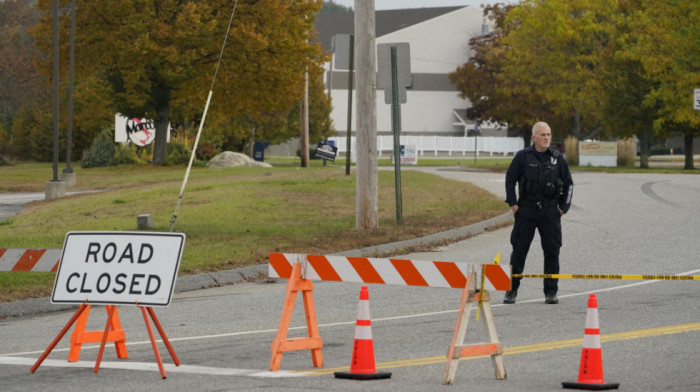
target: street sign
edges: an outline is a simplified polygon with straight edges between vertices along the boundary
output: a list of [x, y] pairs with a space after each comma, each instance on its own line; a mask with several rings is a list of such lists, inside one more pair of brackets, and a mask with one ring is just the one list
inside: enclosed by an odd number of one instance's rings
[[334, 162], [337, 152], [338, 148], [330, 144], [322, 143], [324, 142], [319, 142], [315, 153], [315, 157], [319, 159], [330, 160], [328, 161]]
[[407, 98], [406, 89], [412, 86], [413, 82], [411, 73], [410, 58], [410, 47], [409, 43], [389, 43], [377, 45], [377, 56], [378, 66], [377, 87], [385, 90], [385, 104], [392, 104], [392, 81], [391, 58], [391, 48], [396, 46], [396, 54], [398, 93], [398, 97], [399, 103], [407, 103]]
[[694, 89], [694, 110], [700, 110], [700, 89]]
[[351, 34], [337, 34], [333, 37], [334, 51], [335, 55], [334, 68], [338, 70], [349, 70], [350, 68], [351, 38]]
[[103, 232], [70, 232], [66, 236], [51, 299], [51, 303], [102, 304], [137, 304], [143, 306], [167, 306], [171, 300], [186, 235], [179, 233]]

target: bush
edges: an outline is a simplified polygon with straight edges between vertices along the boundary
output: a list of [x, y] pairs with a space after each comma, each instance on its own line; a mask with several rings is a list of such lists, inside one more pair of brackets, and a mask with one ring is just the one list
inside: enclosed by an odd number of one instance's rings
[[208, 161], [210, 160], [218, 154], [218, 147], [214, 144], [210, 142], [203, 142], [198, 145], [197, 150], [196, 157], [201, 160]]
[[664, 145], [655, 145], [650, 148], [650, 155], [669, 155], [670, 153], [670, 148]]
[[579, 166], [578, 145], [578, 140], [575, 136], [569, 135], [565, 140], [566, 162], [571, 166]]
[[121, 143], [116, 146], [114, 154], [110, 161], [110, 165], [142, 164], [148, 163], [147, 152], [146, 148], [140, 148], [132, 144], [123, 144]]
[[636, 143], [634, 139], [630, 138], [631, 139], [618, 140], [617, 145], [618, 150], [617, 163], [618, 167], [632, 167], [635, 165], [636, 155]]
[[92, 145], [84, 151], [81, 163], [81, 167], [85, 168], [96, 167], [102, 167], [107, 166], [111, 163], [116, 151], [114, 139], [114, 130], [110, 128], [104, 128], [94, 140]]
[[190, 160], [191, 152], [191, 148], [184, 142], [176, 138], [173, 138], [168, 146], [168, 152], [166, 160], [166, 165], [188, 165]]

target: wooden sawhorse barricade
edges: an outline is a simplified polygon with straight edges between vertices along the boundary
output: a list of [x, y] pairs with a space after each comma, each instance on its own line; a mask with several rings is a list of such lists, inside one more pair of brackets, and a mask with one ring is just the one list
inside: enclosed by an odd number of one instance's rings
[[[460, 359], [478, 356], [490, 355], [495, 371], [495, 375], [498, 380], [506, 379], [506, 372], [502, 356], [503, 348], [498, 338], [490, 302], [490, 293], [483, 288], [483, 281], [480, 292], [476, 288], [476, 273], [471, 273], [462, 294], [460, 309], [452, 341], [448, 351], [445, 371], [443, 377], [443, 385], [453, 384]], [[490, 342], [465, 345], [464, 341], [472, 307], [474, 302], [478, 303], [477, 311], [482, 308], [484, 312], [483, 322], [486, 334]]]
[[[82, 344], [100, 342], [100, 347], [93, 372], [98, 373], [104, 350], [107, 342], [114, 342], [118, 358], [123, 359], [128, 357], [125, 344], [126, 338], [120, 322], [116, 305], [105, 305], [108, 317], [104, 331], [85, 331], [90, 307], [86, 300], [79, 308], [29, 371], [33, 374], [74, 324], [75, 328], [71, 338], [71, 345], [68, 358], [68, 362], [78, 362]], [[151, 307], [146, 307], [136, 304], [142, 313], [162, 379], [167, 377], [162, 360], [149, 319], [150, 317], [157, 329], [176, 366], [180, 366], [180, 362], [173, 349], [155, 313]]]
[[[322, 340], [319, 334], [313, 296], [313, 280], [326, 280], [330, 281], [463, 288], [458, 320], [449, 350], [443, 384], [453, 384], [459, 359], [476, 356], [491, 355], [497, 379], [506, 379], [506, 373], [502, 358], [502, 347], [498, 339], [488, 291], [483, 287], [487, 286], [500, 291], [510, 290], [510, 273], [499, 265], [500, 253], [493, 264], [480, 264], [481, 280], [480, 290], [477, 291], [477, 274], [476, 265], [463, 263], [420, 261], [355, 257], [270, 253], [270, 277], [288, 278], [286, 296], [276, 337], [272, 343], [271, 371], [278, 371], [284, 351], [311, 350], [313, 367], [323, 367]], [[463, 345], [472, 305], [478, 303], [484, 314], [483, 320], [489, 342], [467, 345]], [[302, 294], [309, 337], [286, 339], [298, 291]], [[392, 268], [392, 273], [385, 273]]]
[[[270, 364], [270, 371], [278, 371], [280, 367], [283, 353], [287, 351], [311, 350], [313, 367], [323, 367], [322, 346], [322, 340], [319, 333], [313, 296], [313, 285], [312, 280], [301, 279], [301, 263], [294, 263], [286, 288], [286, 296], [276, 337], [273, 342], [271, 349], [272, 353]], [[308, 333], [308, 337], [302, 338], [287, 339], [288, 328], [293, 314], [293, 310], [297, 295], [301, 291], [303, 300]]]

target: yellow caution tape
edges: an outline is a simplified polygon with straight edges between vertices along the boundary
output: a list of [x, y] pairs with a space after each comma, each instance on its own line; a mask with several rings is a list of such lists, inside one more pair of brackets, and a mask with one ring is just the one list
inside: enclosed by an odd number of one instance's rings
[[537, 278], [560, 279], [602, 279], [625, 280], [665, 280], [688, 281], [700, 281], [700, 275], [621, 275], [599, 274], [512, 274], [512, 278]]

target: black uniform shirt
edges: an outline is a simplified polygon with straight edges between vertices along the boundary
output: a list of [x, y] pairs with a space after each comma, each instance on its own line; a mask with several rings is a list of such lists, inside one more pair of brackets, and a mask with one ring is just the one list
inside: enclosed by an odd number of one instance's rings
[[[506, 174], [505, 186], [506, 190], [506, 198], [505, 202], [510, 206], [517, 205], [517, 199], [515, 189], [516, 185], [521, 179], [524, 172], [526, 159], [525, 154], [535, 154], [539, 162], [544, 162], [554, 156], [550, 147], [547, 151], [541, 153], [536, 151], [534, 145], [521, 150], [516, 154], [511, 163]], [[556, 157], [559, 161], [559, 178], [564, 182], [563, 189], [563, 195], [558, 201], [558, 206], [565, 214], [570, 207], [573, 193], [573, 182], [569, 168], [567, 163], [563, 156]]]

